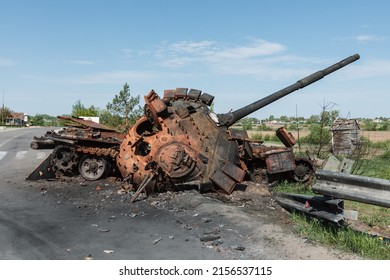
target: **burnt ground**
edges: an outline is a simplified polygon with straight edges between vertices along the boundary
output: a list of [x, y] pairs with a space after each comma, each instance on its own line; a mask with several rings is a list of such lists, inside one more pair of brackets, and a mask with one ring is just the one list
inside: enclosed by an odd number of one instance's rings
[[[356, 255], [340, 252], [311, 242], [295, 234], [287, 212], [277, 204], [268, 190], [250, 182], [247, 187], [235, 191], [230, 195], [215, 193], [201, 194], [196, 190], [157, 193], [147, 196], [142, 193], [134, 203], [129, 203], [134, 192], [125, 189], [121, 183], [112, 178], [95, 182], [87, 182], [78, 177], [64, 179], [60, 181], [43, 181], [29, 182], [28, 186], [38, 192], [43, 201], [48, 199], [60, 205], [66, 205], [77, 209], [80, 216], [96, 217], [96, 229], [103, 233], [114, 235], [121, 223], [130, 223], [134, 219], [166, 219], [169, 227], [182, 231], [187, 240], [195, 240], [207, 252], [212, 253], [206, 258], [231, 259], [272, 259], [277, 260], [288, 259], [293, 260], [306, 259], [360, 259]], [[145, 233], [145, 238], [149, 244], [161, 245], [157, 243], [177, 243], [178, 254], [173, 258], [181, 259], [185, 254], [185, 249], [179, 242], [178, 236], [161, 231], [157, 228]], [[156, 253], [151, 259], [159, 259], [172, 258], [161, 252], [157, 252], [156, 246]], [[142, 255], [127, 256], [127, 258], [142, 258]], [[85, 251], [85, 257], [95, 258]], [[111, 258], [116, 259], [114, 252]], [[117, 227], [111, 227], [115, 222]]]

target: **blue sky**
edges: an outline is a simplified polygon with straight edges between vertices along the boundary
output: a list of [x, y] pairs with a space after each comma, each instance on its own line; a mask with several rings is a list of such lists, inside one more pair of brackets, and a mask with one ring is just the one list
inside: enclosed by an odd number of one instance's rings
[[4, 105], [15, 111], [31, 114], [44, 113], [53, 116], [70, 113], [73, 105], [78, 99], [87, 107], [93, 105], [103, 109], [128, 82], [132, 95], [141, 95], [141, 100], [152, 88], [162, 97], [164, 89], [182, 87], [199, 89], [215, 96], [215, 112], [222, 113], [236, 109], [283, 88], [312, 73], [356, 53], [360, 53], [360, 60], [303, 89], [299, 90], [251, 115], [261, 119], [270, 116], [308, 116], [320, 113], [322, 104], [333, 103], [333, 110], [339, 110], [342, 117], [390, 117], [390, 33], [390, 1], [339, 1], [224, 0], [206, 0], [188, 1], [182, 0], [102, 1], [74, 0], [60, 1], [55, 0], [39, 1], [0, 0], [0, 89], [4, 94]]

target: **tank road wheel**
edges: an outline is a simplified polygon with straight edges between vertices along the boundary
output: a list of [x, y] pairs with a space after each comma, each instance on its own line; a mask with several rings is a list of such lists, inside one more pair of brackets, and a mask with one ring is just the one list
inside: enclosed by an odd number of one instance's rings
[[297, 182], [303, 183], [306, 184], [310, 184], [313, 178], [314, 174], [314, 172], [313, 167], [311, 163], [305, 160], [297, 160], [296, 163], [296, 168], [293, 172], [293, 179]]
[[98, 180], [105, 176], [106, 175], [109, 168], [109, 164], [105, 158], [101, 157], [94, 156], [88, 155], [84, 155], [81, 159], [78, 166], [80, 175], [85, 179], [89, 181], [93, 181]]
[[53, 170], [56, 173], [60, 172], [64, 174], [65, 175], [71, 175], [75, 172], [79, 157], [74, 151], [71, 147], [65, 146], [58, 146], [53, 150], [52, 155], [52, 162], [51, 162]]

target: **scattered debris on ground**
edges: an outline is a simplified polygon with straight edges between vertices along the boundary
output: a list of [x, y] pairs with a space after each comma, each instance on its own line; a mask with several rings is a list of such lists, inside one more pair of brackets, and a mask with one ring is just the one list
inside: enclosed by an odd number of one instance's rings
[[[147, 195], [141, 194], [135, 203], [130, 203], [134, 191], [117, 180], [108, 179], [84, 184], [82, 177], [73, 177], [55, 182], [42, 180], [29, 184], [40, 192], [44, 189], [45, 193], [41, 198], [52, 197], [61, 204], [73, 205], [81, 211], [82, 215], [93, 215], [101, 217], [106, 217], [102, 224], [96, 225], [96, 230], [103, 234], [109, 234], [111, 230], [108, 223], [117, 223], [129, 219], [144, 219], [152, 215], [156, 218], [163, 215], [171, 217], [172, 225], [187, 232], [189, 239], [196, 238], [206, 248], [216, 252], [226, 259], [354, 259], [358, 257], [313, 244], [293, 233], [293, 226], [286, 211], [278, 205], [267, 187], [249, 181], [230, 195], [222, 192], [201, 193], [197, 190], [171, 191]], [[158, 247], [161, 242], [175, 241], [174, 235], [164, 236], [157, 234], [151, 237], [150, 243]], [[103, 188], [97, 190], [98, 185]]]

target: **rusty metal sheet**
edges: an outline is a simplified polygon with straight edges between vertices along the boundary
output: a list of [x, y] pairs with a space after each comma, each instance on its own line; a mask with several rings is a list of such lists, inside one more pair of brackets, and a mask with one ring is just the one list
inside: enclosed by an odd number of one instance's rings
[[236, 182], [220, 170], [217, 170], [212, 176], [210, 179], [220, 188], [226, 192], [227, 194], [231, 194], [233, 191], [236, 185]]
[[242, 182], [245, 176], [245, 171], [237, 166], [230, 162], [226, 162], [226, 163], [221, 170], [227, 175], [235, 181], [235, 182], [240, 183]]
[[206, 104], [208, 106], [210, 106], [212, 103], [214, 99], [214, 96], [211, 95], [207, 93], [202, 93], [201, 97], [200, 95], [200, 100]]
[[290, 151], [282, 151], [284, 152], [279, 152], [266, 155], [266, 159], [267, 171], [271, 174], [290, 171], [295, 170], [296, 166], [295, 163], [295, 159], [293, 155]]
[[176, 98], [183, 99], [187, 98], [187, 94], [188, 88], [176, 88], [175, 97]]
[[71, 121], [81, 125], [85, 128], [90, 128], [95, 129], [101, 131], [108, 131], [115, 132], [115, 129], [110, 128], [106, 126], [89, 120], [82, 120], [84, 119], [74, 117], [58, 116], [59, 120], [60, 119]]
[[164, 102], [167, 102], [171, 100], [174, 100], [175, 96], [175, 90], [164, 90], [164, 94], [163, 99]]
[[202, 92], [201, 90], [191, 89], [190, 89], [187, 95], [188, 99], [196, 101], [198, 100]]
[[296, 141], [293, 135], [289, 132], [283, 127], [277, 129], [276, 134], [277, 136], [283, 144], [287, 147], [293, 147], [296, 143]]
[[229, 130], [228, 128], [228, 132], [231, 139], [249, 139], [249, 138], [248, 134], [246, 130], [242, 130], [230, 128]]
[[155, 118], [160, 114], [166, 110], [167, 108], [166, 104], [158, 97], [157, 93], [153, 90], [151, 90], [148, 95], [147, 94], [144, 98], [146, 104], [149, 104], [150, 108], [153, 112], [153, 114]]
[[156, 112], [157, 115], [165, 111], [166, 109], [167, 108], [165, 103], [160, 99], [156, 99], [154, 100], [150, 103]]
[[187, 108], [183, 107], [179, 107], [176, 111], [175, 109], [175, 113], [182, 119], [186, 118], [191, 115], [190, 114], [190, 113]]

